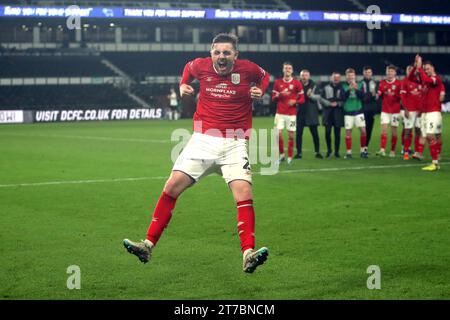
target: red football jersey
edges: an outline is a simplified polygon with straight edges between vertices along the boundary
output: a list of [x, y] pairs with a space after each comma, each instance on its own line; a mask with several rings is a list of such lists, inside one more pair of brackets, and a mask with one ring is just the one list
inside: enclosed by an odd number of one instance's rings
[[410, 81], [406, 76], [402, 82], [401, 90], [400, 92], [403, 108], [409, 111], [421, 111], [423, 101], [422, 96], [423, 88], [422, 84], [416, 81]]
[[289, 81], [285, 81], [285, 80], [281, 78], [276, 80], [272, 92], [272, 100], [277, 103], [277, 113], [285, 115], [297, 115], [297, 110], [296, 105], [289, 106], [289, 100], [295, 100], [298, 105], [304, 103], [304, 95], [303, 86], [300, 81], [293, 78]]
[[230, 74], [222, 76], [215, 71], [211, 57], [205, 58], [198, 58], [187, 63], [185, 66], [180, 84], [189, 84], [196, 78], [200, 84], [200, 88], [196, 111], [193, 116], [194, 124], [194, 131], [214, 135], [221, 135], [213, 132], [219, 130], [224, 138], [228, 130], [237, 130], [241, 129], [245, 132], [252, 127], [252, 99], [250, 95], [250, 87], [257, 86], [265, 92], [269, 83], [269, 74], [256, 64], [247, 60], [243, 60], [237, 59]]
[[409, 76], [410, 79], [414, 77], [416, 71], [418, 71], [422, 83], [424, 87], [423, 92], [423, 112], [427, 113], [432, 112], [441, 112], [441, 105], [440, 96], [442, 91], [446, 92], [442, 80], [438, 75], [430, 77], [426, 75], [422, 68], [418, 68], [414, 67]]
[[400, 99], [401, 81], [395, 78], [391, 83], [386, 80], [381, 80], [379, 86], [378, 90], [378, 94], [382, 99], [382, 112], [394, 114], [400, 112]]

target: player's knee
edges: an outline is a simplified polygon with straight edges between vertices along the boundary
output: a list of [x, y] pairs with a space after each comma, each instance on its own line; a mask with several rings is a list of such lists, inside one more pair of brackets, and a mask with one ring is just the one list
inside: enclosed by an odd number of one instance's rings
[[233, 181], [230, 183], [230, 187], [233, 193], [236, 202], [248, 200], [253, 198], [252, 191], [252, 187], [250, 183], [246, 181]]
[[174, 182], [169, 180], [166, 184], [164, 188], [164, 192], [171, 197], [176, 198], [181, 194], [180, 189]]
[[170, 196], [176, 198], [186, 189], [193, 183], [187, 179], [183, 179], [185, 178], [176, 175], [172, 175], [167, 181], [164, 187], [164, 192]]
[[234, 195], [235, 201], [238, 202], [249, 200], [252, 200], [253, 196], [251, 191], [247, 192], [245, 192], [239, 193]]

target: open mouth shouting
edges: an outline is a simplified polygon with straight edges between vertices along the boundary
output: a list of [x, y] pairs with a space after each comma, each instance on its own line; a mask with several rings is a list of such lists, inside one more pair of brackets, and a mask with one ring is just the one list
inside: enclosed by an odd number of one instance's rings
[[219, 60], [217, 63], [217, 71], [221, 74], [222, 74], [226, 73], [229, 67], [229, 64], [227, 60], [225, 59], [223, 60]]

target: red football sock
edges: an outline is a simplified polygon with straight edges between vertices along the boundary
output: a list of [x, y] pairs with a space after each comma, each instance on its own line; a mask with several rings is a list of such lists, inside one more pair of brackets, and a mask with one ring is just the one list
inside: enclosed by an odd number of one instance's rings
[[429, 141], [429, 147], [431, 156], [433, 161], [437, 161], [439, 157], [439, 147], [438, 143], [435, 139], [431, 139], [433, 140]]
[[360, 138], [360, 142], [361, 148], [365, 148], [367, 145], [367, 136], [365, 135], [361, 135]]
[[391, 138], [391, 151], [395, 152], [396, 148], [397, 140], [398, 139], [397, 136], [392, 135]]
[[288, 141], [288, 157], [291, 158], [293, 157], [294, 144], [294, 140], [293, 138], [289, 138]]
[[282, 135], [279, 135], [279, 151], [280, 155], [283, 154], [284, 154], [284, 143]]
[[382, 134], [381, 137], [381, 149], [385, 149], [384, 150], [386, 149], [387, 139], [387, 134]]
[[405, 135], [404, 142], [403, 147], [404, 145], [404, 153], [407, 153], [408, 152], [411, 145], [412, 139], [411, 133], [409, 133]]
[[352, 137], [350, 136], [346, 136], [345, 139], [347, 151], [350, 151], [352, 148]]
[[170, 196], [163, 192], [160, 197], [156, 206], [154, 210], [152, 221], [148, 229], [146, 239], [150, 240], [155, 246], [158, 241], [162, 233], [167, 226], [172, 216], [172, 211], [175, 205], [177, 199]]
[[420, 135], [416, 134], [415, 135], [414, 144], [414, 148], [415, 152], [418, 152], [419, 146]]
[[248, 249], [254, 249], [255, 245], [255, 215], [253, 205], [253, 200], [245, 200], [237, 203], [237, 218], [238, 222], [237, 226], [240, 239], [242, 253], [243, 252]]
[[440, 141], [437, 142], [438, 146], [438, 150], [439, 156], [441, 154], [442, 150], [442, 142]]
[[417, 152], [421, 155], [423, 154], [424, 148], [424, 144], [423, 144], [419, 142], [418, 145], [418, 147]]

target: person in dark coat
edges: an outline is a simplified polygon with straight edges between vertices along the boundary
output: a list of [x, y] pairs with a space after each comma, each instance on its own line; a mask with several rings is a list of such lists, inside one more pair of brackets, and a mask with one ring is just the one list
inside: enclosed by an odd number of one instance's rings
[[330, 79], [330, 83], [323, 88], [321, 95], [314, 95], [310, 97], [319, 102], [323, 107], [322, 121], [325, 128], [325, 138], [327, 145], [327, 158], [331, 157], [332, 152], [331, 137], [332, 129], [334, 129], [334, 154], [336, 158], [339, 158], [341, 128], [344, 127], [344, 116], [342, 107], [344, 103], [343, 90], [341, 82], [341, 74], [338, 72], [333, 72]]
[[318, 133], [319, 117], [319, 109], [317, 101], [310, 97], [317, 94], [316, 90], [317, 90], [316, 84], [310, 78], [310, 72], [305, 69], [300, 72], [301, 81], [303, 85], [305, 96], [305, 103], [298, 105], [297, 118], [297, 126], [296, 141], [297, 155], [293, 158], [302, 159], [302, 138], [304, 126], [309, 127], [313, 140], [316, 158], [322, 159], [323, 157], [320, 153], [320, 141]]

